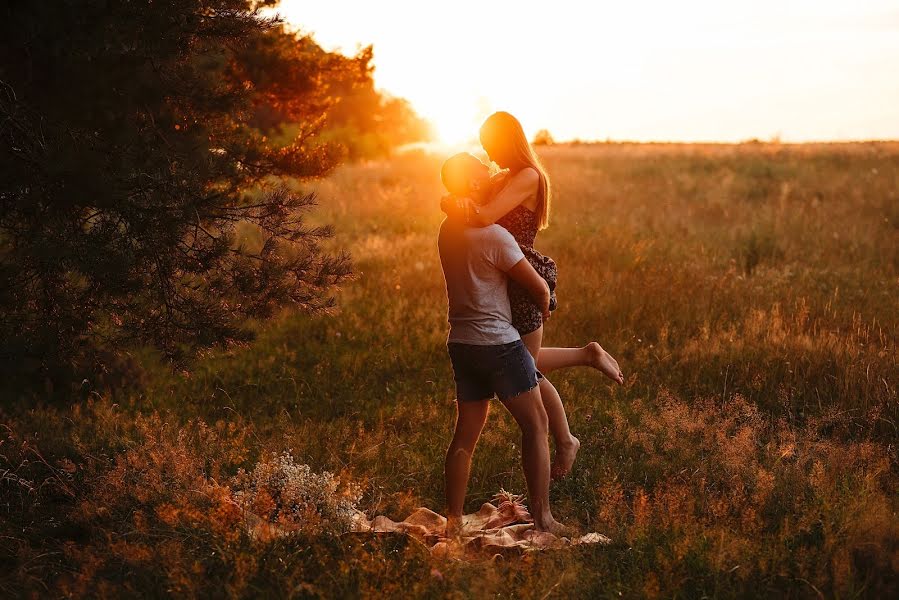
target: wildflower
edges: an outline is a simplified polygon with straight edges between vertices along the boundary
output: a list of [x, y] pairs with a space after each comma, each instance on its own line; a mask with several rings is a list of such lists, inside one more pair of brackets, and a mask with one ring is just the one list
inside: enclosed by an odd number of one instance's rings
[[326, 471], [315, 474], [307, 464], [298, 464], [288, 450], [279, 455], [274, 453], [267, 459], [260, 461], [250, 473], [241, 470], [235, 478], [235, 500], [246, 510], [251, 511], [265, 505], [264, 515], [269, 521], [291, 528], [301, 529], [317, 525], [342, 531], [350, 531], [358, 513], [356, 506], [362, 496], [359, 485], [343, 485], [333, 473]]

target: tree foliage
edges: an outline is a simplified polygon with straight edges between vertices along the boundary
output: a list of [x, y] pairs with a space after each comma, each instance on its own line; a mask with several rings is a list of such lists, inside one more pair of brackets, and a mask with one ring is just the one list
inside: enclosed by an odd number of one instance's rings
[[370, 48], [353, 58], [323, 51], [311, 38], [289, 34], [278, 21], [259, 15], [261, 3], [244, 0], [146, 0], [138, 2], [70, 1], [5, 3], [0, 10], [0, 331], [0, 372], [7, 384], [34, 376], [67, 379], [98, 366], [97, 350], [151, 343], [173, 359], [183, 358], [196, 348], [251, 339], [245, 320], [265, 317], [286, 304], [317, 311], [331, 306], [328, 289], [349, 275], [347, 256], [329, 254], [321, 248], [332, 229], [308, 224], [308, 210], [317, 202], [313, 195], [290, 192], [282, 180], [326, 175], [346, 153], [339, 144], [323, 142], [321, 133], [346, 90], [371, 87]]
[[542, 129], [537, 131], [532, 141], [532, 145], [550, 145], [554, 144], [554, 139], [550, 131], [546, 129]]
[[327, 139], [335, 141], [346, 147], [350, 159], [378, 158], [390, 154], [393, 149], [406, 144], [433, 139], [434, 133], [430, 124], [416, 114], [407, 100], [391, 96], [375, 89], [373, 81], [368, 80], [344, 89], [340, 101], [330, 113], [328, 127], [324, 134]]
[[[393, 150], [402, 145], [433, 139], [433, 132], [429, 123], [419, 116], [405, 99], [394, 97], [375, 88], [371, 73], [374, 69], [370, 66], [374, 53], [370, 46], [359, 52], [355, 59], [368, 70], [368, 76], [358, 77], [334, 77], [329, 82], [331, 95], [334, 101], [328, 112], [320, 136], [320, 140], [340, 146], [349, 160], [382, 158], [391, 154]], [[285, 114], [276, 104], [259, 107], [253, 119], [254, 125], [271, 131], [282, 140], [292, 139], [302, 128], [302, 123], [291, 123], [291, 115]], [[307, 45], [322, 52], [311, 38], [303, 38], [298, 41], [289, 36], [277, 36], [272, 42], [285, 46], [287, 51], [297, 44]]]

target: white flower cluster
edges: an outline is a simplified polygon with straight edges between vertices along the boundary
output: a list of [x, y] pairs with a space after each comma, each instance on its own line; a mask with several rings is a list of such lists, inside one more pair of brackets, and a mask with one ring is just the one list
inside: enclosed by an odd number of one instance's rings
[[362, 495], [360, 486], [353, 484], [341, 485], [340, 481], [333, 473], [326, 471], [315, 474], [307, 464], [297, 464], [289, 450], [279, 455], [273, 452], [268, 459], [259, 461], [250, 473], [240, 470], [236, 478], [236, 483], [240, 491], [235, 494], [237, 501], [243, 505], [248, 505], [256, 494], [265, 491], [277, 506], [270, 516], [271, 521], [276, 521], [281, 514], [300, 524], [312, 509], [322, 520], [323, 524], [341, 531], [351, 531], [357, 513], [356, 506]]

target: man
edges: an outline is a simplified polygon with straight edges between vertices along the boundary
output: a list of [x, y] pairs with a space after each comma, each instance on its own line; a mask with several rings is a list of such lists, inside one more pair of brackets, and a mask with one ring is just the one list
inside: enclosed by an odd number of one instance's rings
[[[522, 462], [527, 483], [530, 510], [538, 530], [561, 534], [565, 528], [554, 520], [549, 505], [550, 462], [547, 416], [541, 399], [534, 361], [511, 322], [511, 311], [507, 291], [507, 276], [530, 291], [543, 309], [544, 319], [549, 317], [550, 291], [548, 286], [527, 260], [513, 237], [499, 225], [472, 229], [448, 219], [441, 224], [438, 245], [449, 305], [448, 316], [450, 328], [447, 345], [454, 372], [457, 398], [457, 418], [454, 435], [446, 456], [445, 468], [448, 534], [458, 532], [470, 470], [471, 457], [487, 417], [490, 399], [496, 396], [510, 412], [521, 429]], [[477, 200], [487, 189], [490, 177], [486, 167], [472, 155], [459, 154], [446, 161], [440, 174], [449, 189], [457, 189], [462, 178], [470, 197]]]

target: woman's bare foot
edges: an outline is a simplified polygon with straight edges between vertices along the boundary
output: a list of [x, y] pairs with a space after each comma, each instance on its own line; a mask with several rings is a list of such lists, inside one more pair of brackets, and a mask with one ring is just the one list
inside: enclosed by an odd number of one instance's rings
[[549, 517], [538, 522], [535, 521], [535, 529], [539, 531], [550, 533], [558, 537], [567, 537], [571, 535], [571, 529], [568, 527], [556, 521], [553, 517]]
[[551, 479], [555, 480], [566, 476], [571, 470], [580, 446], [578, 438], [571, 436], [568, 444], [556, 444], [556, 450], [554, 459], [551, 468]]
[[617, 361], [596, 342], [591, 342], [585, 347], [591, 356], [590, 365], [595, 368], [620, 385], [624, 383], [624, 378]]

